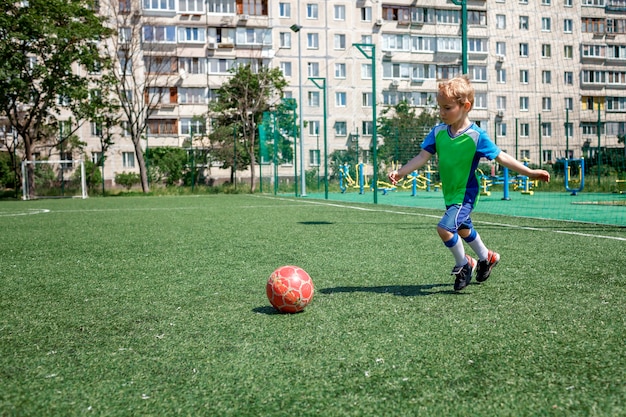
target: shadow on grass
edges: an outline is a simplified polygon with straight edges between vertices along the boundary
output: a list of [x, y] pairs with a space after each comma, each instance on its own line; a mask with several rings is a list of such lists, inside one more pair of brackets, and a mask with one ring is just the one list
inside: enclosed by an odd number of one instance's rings
[[306, 225], [330, 225], [334, 224], [333, 222], [323, 221], [300, 221], [299, 224]]
[[279, 312], [278, 310], [271, 306], [262, 306], [254, 308], [251, 310], [255, 313], [269, 315], [288, 315], [299, 314], [303, 313], [304, 310], [296, 313], [287, 313]]
[[[343, 293], [364, 292], [369, 293], [392, 294], [398, 296], [407, 296], [411, 297], [416, 296], [426, 296], [436, 294], [462, 294], [451, 289], [452, 284], [426, 284], [422, 285], [398, 285], [382, 286], [366, 287], [362, 286], [325, 288], [320, 290], [320, 293], [325, 294]], [[443, 287], [447, 289], [440, 289]]]

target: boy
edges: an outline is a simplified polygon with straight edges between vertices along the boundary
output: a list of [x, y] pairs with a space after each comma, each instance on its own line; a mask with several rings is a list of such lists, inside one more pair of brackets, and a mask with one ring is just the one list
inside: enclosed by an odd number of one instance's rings
[[[500, 150], [489, 138], [486, 132], [470, 121], [468, 115], [474, 104], [474, 90], [468, 78], [465, 74], [440, 83], [437, 98], [442, 123], [434, 127], [423, 142], [421, 152], [398, 170], [389, 173], [389, 178], [394, 185], [403, 177], [420, 168], [437, 152], [439, 162], [439, 170], [446, 211], [437, 227], [437, 231], [445, 246], [450, 249], [456, 261], [451, 274], [455, 276], [454, 291], [460, 291], [468, 285], [475, 270], [477, 282], [483, 282], [488, 278], [492, 269], [500, 260], [500, 255], [494, 251], [487, 249], [473, 226], [470, 216], [478, 198], [479, 186], [475, 172], [480, 159], [484, 157], [530, 178], [549, 182], [551, 176], [547, 171], [531, 169]], [[478, 261], [466, 254], [461, 238], [468, 244], [478, 257]]]

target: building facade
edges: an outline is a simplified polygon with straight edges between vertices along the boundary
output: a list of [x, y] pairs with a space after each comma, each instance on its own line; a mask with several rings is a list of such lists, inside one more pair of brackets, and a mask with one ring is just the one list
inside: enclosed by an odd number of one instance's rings
[[[151, 117], [150, 128], [142, 146], [183, 146], [191, 133], [211, 133], [210, 120], [200, 127], [198, 118], [206, 114], [209, 101], [216, 99], [216, 90], [230, 76], [228, 70], [242, 63], [280, 68], [289, 84], [284, 95], [298, 100], [303, 130], [297, 158], [306, 170], [323, 165], [323, 124], [326, 119], [328, 152], [357, 144], [366, 163], [373, 138], [374, 102], [379, 110], [405, 100], [418, 109], [433, 108], [439, 81], [462, 73], [465, 65], [476, 89], [476, 101], [470, 117], [486, 130], [502, 149], [532, 163], [549, 164], [562, 157], [579, 158], [591, 147], [619, 147], [618, 137], [626, 132], [626, 0], [358, 0], [354, 1], [242, 0], [127, 0], [109, 4], [123, 15], [133, 12], [141, 25], [141, 46], [146, 49], [158, 47], [168, 56], [169, 84], [157, 87], [167, 89], [156, 112]], [[116, 173], [137, 170], [132, 143], [122, 134], [108, 151], [104, 177], [110, 181]], [[85, 127], [80, 133], [89, 158], [97, 155], [100, 149], [97, 127]], [[230, 172], [214, 168], [208, 175], [215, 178], [229, 178]], [[118, 28], [118, 39], [131, 35], [123, 26]], [[283, 175], [294, 175], [292, 166], [282, 166]], [[309, 78], [325, 79], [324, 90]], [[465, 26], [467, 47], [463, 49], [462, 40]], [[327, 112], [323, 105], [324, 92], [327, 97]], [[238, 173], [242, 179], [250, 174]]]

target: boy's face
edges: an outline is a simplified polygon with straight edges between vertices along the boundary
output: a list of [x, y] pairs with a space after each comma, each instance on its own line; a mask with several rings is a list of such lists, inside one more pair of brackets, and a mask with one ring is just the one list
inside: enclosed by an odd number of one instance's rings
[[471, 104], [467, 100], [464, 105], [460, 105], [455, 99], [442, 94], [437, 94], [437, 100], [439, 108], [440, 119], [446, 124], [453, 125], [464, 121], [469, 111]]

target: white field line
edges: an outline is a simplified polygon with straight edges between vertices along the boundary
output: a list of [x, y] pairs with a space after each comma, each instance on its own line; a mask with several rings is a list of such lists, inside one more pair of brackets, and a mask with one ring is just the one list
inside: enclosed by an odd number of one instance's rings
[[51, 211], [47, 209], [25, 209], [27, 210], [21, 212], [5, 213], [0, 213], [0, 217], [12, 217], [19, 216], [32, 215], [45, 213], [49, 213]]
[[[535, 231], [578, 236], [612, 240], [621, 241], [626, 241], [626, 238], [622, 237], [601, 235], [597, 234], [576, 232], [556, 229], [549, 229], [515, 225], [509, 224], [484, 221], [473, 221], [474, 223], [507, 228], [512, 228], [524, 230]], [[439, 219], [442, 216], [422, 213], [411, 213], [403, 211], [388, 209], [381, 209], [365, 207], [353, 206], [347, 204], [331, 203], [320, 201], [314, 201], [296, 200], [303, 203], [350, 209], [362, 211], [375, 212], [403, 215], [435, 218]], [[294, 201], [293, 199], [281, 197], [265, 196], [261, 197], [290, 201]]]

